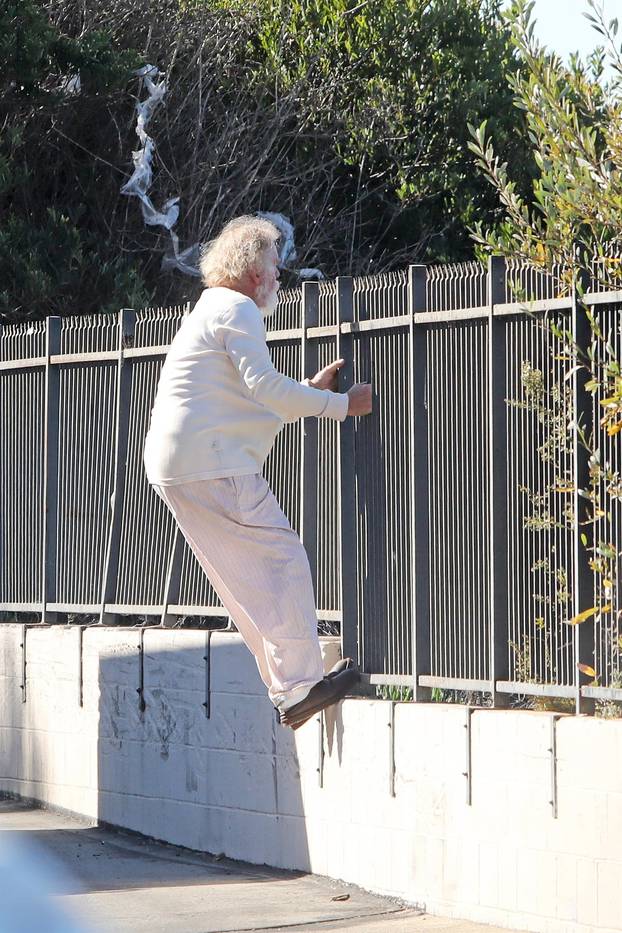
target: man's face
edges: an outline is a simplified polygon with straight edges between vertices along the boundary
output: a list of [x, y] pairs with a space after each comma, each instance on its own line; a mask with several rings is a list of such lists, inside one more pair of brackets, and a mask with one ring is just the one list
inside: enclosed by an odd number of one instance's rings
[[256, 290], [255, 301], [262, 312], [264, 316], [270, 316], [276, 309], [279, 286], [279, 271], [278, 264], [279, 262], [277, 248], [273, 246], [265, 253], [264, 262], [260, 268], [261, 276], [260, 282]]

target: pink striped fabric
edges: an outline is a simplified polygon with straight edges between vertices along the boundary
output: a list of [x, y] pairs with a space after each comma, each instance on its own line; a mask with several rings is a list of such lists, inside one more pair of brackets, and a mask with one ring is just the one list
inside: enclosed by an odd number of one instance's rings
[[308, 560], [301, 541], [291, 527], [264, 478], [258, 474], [204, 480], [165, 487], [153, 486], [175, 516], [179, 527], [245, 642], [255, 657], [261, 677], [275, 706], [286, 709], [303, 699], [324, 674], [318, 637], [314, 596]]

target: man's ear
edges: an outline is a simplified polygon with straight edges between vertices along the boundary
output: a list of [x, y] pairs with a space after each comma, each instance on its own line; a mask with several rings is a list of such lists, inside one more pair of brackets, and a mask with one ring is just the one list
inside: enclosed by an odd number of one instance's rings
[[262, 280], [262, 271], [261, 266], [257, 265], [251, 267], [248, 271], [248, 275], [253, 286], [256, 287], [260, 285]]

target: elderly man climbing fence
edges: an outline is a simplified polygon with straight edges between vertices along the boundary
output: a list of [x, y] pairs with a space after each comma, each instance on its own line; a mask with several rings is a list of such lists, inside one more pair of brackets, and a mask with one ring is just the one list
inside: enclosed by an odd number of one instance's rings
[[370, 414], [372, 406], [371, 385], [355, 384], [346, 394], [335, 392], [338, 371], [345, 361], [337, 360], [301, 384], [274, 369], [267, 345], [264, 319], [276, 309], [278, 286], [278, 229], [266, 220], [245, 215], [230, 222], [204, 251], [201, 266], [205, 290], [175, 337], [163, 367], [145, 446], [145, 464], [149, 481], [167, 505], [222, 602], [255, 657], [262, 678], [283, 724], [297, 728], [315, 713], [340, 700], [359, 678], [353, 660], [344, 658], [324, 677], [312, 581], [306, 552], [260, 472], [283, 422], [313, 416], [337, 419]]

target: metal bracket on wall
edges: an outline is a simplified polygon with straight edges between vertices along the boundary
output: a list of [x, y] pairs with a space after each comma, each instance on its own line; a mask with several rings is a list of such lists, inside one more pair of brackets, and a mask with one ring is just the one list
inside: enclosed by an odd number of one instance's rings
[[78, 692], [79, 706], [83, 708], [83, 637], [85, 626], [81, 625], [78, 628]]
[[204, 708], [206, 718], [210, 719], [211, 713], [211, 639], [212, 631], [210, 630], [206, 633], [205, 644], [205, 650], [203, 660], [205, 663], [205, 701], [201, 704]]
[[318, 725], [318, 765], [317, 769], [318, 775], [318, 783], [320, 788], [323, 788], [324, 764], [324, 711], [321, 711], [317, 719]]
[[553, 818], [557, 819], [558, 815], [557, 773], [557, 754], [556, 731], [556, 726], [560, 716], [552, 714], [550, 722], [550, 744], [548, 751], [550, 756], [551, 778], [551, 798], [549, 802], [552, 808], [552, 814]]
[[21, 651], [21, 670], [22, 670], [20, 687], [22, 696], [22, 703], [26, 703], [27, 696], [26, 695], [26, 667], [27, 663], [26, 652], [26, 643], [28, 626], [24, 624], [22, 626], [20, 647]]
[[462, 774], [466, 779], [466, 802], [468, 806], [472, 806], [472, 721], [473, 707], [466, 707], [466, 721], [464, 727], [466, 731], [466, 771]]
[[145, 629], [141, 627], [139, 637], [139, 687], [136, 689], [139, 696], [139, 709], [141, 713], [144, 713], [146, 709], [146, 703], [144, 697], [144, 637]]
[[396, 797], [395, 788], [395, 713], [396, 701], [390, 701], [389, 719], [388, 726], [390, 731], [389, 742], [389, 792], [392, 797]]

